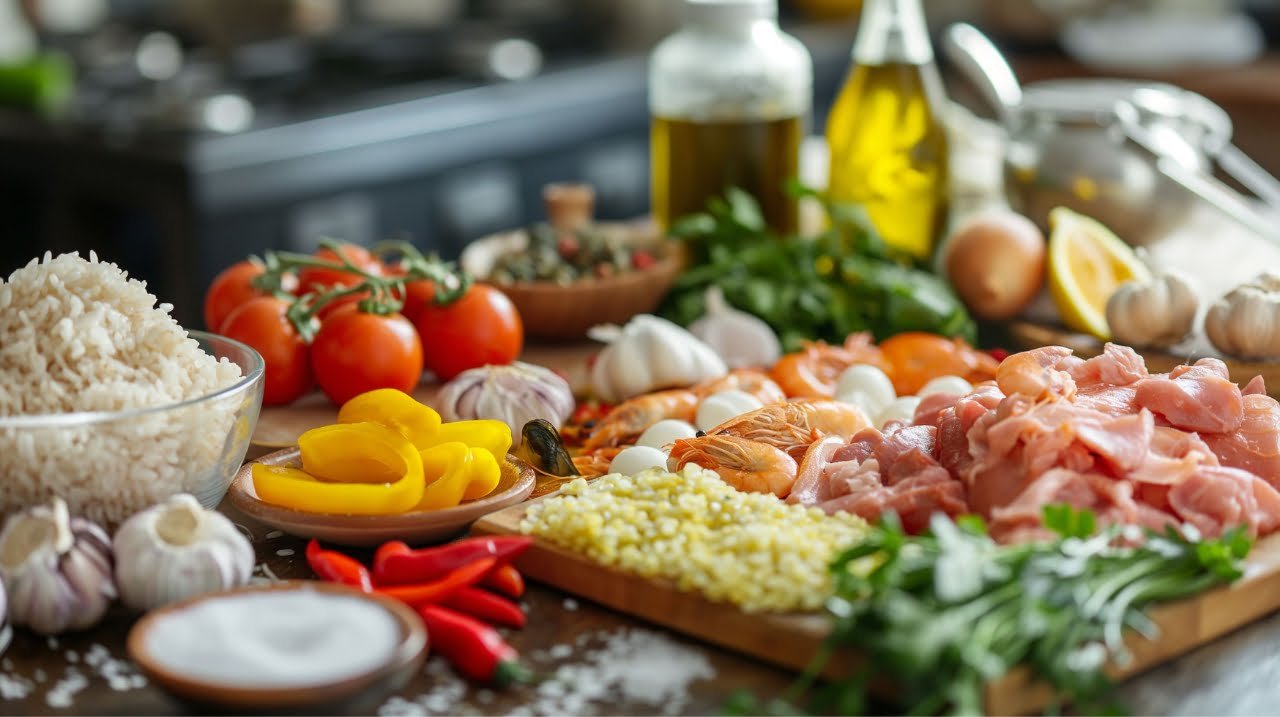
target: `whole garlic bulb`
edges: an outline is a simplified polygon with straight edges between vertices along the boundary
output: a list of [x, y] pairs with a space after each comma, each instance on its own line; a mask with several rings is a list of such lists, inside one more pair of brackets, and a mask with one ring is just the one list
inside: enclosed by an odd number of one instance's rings
[[179, 494], [128, 519], [116, 532], [113, 545], [117, 569], [117, 580], [122, 600], [135, 609], [148, 610], [191, 596], [221, 590], [246, 584], [252, 572], [255, 555], [250, 542], [228, 518], [218, 512], [206, 509], [191, 495]]
[[687, 386], [706, 380], [721, 377], [729, 373], [726, 364], [713, 349], [683, 328], [665, 319], [643, 313], [631, 319], [625, 327], [609, 326], [595, 327], [589, 332], [592, 338], [608, 344], [597, 357], [591, 372], [591, 384], [594, 392], [604, 401], [614, 403], [644, 393], [664, 388]]
[[1280, 357], [1280, 273], [1267, 272], [1237, 287], [1218, 300], [1209, 308], [1204, 321], [1206, 333], [1213, 345], [1225, 354], [1244, 359], [1258, 360]]
[[1181, 342], [1192, 332], [1200, 306], [1200, 298], [1189, 279], [1176, 271], [1163, 271], [1145, 282], [1129, 281], [1121, 284], [1107, 301], [1106, 318], [1115, 340], [1133, 346], [1166, 348]]
[[781, 357], [781, 346], [777, 336], [769, 325], [757, 316], [734, 308], [728, 303], [719, 287], [713, 286], [707, 289], [705, 298], [706, 314], [688, 326], [689, 331], [708, 345], [722, 358], [729, 368], [770, 367]]
[[550, 369], [526, 363], [515, 362], [510, 365], [481, 367], [464, 371], [444, 386], [439, 396], [441, 412], [446, 421], [481, 419], [503, 420], [511, 429], [514, 445], [519, 445], [522, 439], [522, 428], [530, 421], [543, 418], [557, 428], [561, 427], [573, 413], [575, 402], [572, 391], [567, 381]]
[[50, 635], [91, 627], [99, 622], [116, 596], [112, 573], [111, 539], [101, 527], [85, 519], [70, 517], [65, 502], [58, 497], [49, 505], [36, 507], [10, 517], [0, 535], [0, 576], [8, 593], [10, 618], [15, 625], [24, 625], [38, 633]]

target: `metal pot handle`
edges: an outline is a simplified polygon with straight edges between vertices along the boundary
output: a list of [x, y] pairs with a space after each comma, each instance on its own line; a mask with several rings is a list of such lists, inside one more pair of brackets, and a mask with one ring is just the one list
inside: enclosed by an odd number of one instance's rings
[[[1151, 154], [1154, 167], [1165, 176], [1216, 208], [1244, 227], [1270, 242], [1280, 245], [1280, 232], [1275, 221], [1264, 216], [1227, 185], [1207, 173], [1190, 168], [1161, 152], [1140, 120], [1140, 113], [1131, 103], [1123, 100], [1117, 102], [1113, 112], [1128, 142]], [[1264, 170], [1232, 145], [1227, 144], [1214, 155], [1228, 173], [1254, 192], [1267, 204], [1280, 210], [1280, 184]]]

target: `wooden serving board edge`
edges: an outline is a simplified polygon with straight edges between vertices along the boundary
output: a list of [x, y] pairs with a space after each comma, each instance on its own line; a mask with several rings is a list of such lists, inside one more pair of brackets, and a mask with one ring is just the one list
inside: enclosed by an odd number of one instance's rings
[[[574, 552], [539, 540], [515, 562], [528, 578], [547, 584], [614, 610], [790, 670], [805, 670], [827, 633], [827, 620], [822, 614], [751, 614], [726, 604], [712, 602], [695, 593], [681, 591], [670, 581], [640, 577], [600, 564]], [[1123, 679], [1156, 666], [1280, 609], [1280, 533], [1258, 541], [1249, 557], [1245, 576], [1234, 584], [1152, 609], [1149, 615], [1161, 632], [1154, 642], [1132, 633], [1126, 641], [1133, 658], [1125, 665], [1112, 665], [1107, 672], [1115, 679]], [[1031, 714], [1052, 703], [1053, 690], [1022, 667], [986, 685], [985, 700], [987, 714]], [[496, 535], [519, 534], [519, 525], [531, 501], [484, 516], [472, 526], [472, 533]], [[858, 666], [859, 656], [842, 652], [823, 671], [827, 677], [845, 676]]]

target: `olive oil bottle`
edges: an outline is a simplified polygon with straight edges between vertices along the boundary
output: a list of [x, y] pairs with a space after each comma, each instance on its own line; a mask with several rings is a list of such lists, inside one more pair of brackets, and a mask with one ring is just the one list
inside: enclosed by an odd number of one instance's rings
[[783, 190], [787, 179], [797, 177], [801, 141], [807, 130], [812, 101], [812, 60], [803, 45], [777, 27], [777, 0], [683, 0], [684, 26], [654, 49], [650, 64], [649, 104], [651, 116], [651, 200], [655, 218], [664, 229], [685, 215], [705, 210], [710, 199], [722, 196], [730, 186], [741, 188], [758, 199], [767, 224], [779, 232], [794, 232], [798, 222], [798, 203]]
[[946, 132], [941, 116], [945, 97], [931, 49], [920, 0], [867, 0], [853, 49], [853, 65], [828, 117], [826, 133], [830, 155], [828, 189], [832, 199], [861, 203], [887, 244], [923, 260], [931, 255], [937, 238], [945, 226], [948, 203], [948, 152]]

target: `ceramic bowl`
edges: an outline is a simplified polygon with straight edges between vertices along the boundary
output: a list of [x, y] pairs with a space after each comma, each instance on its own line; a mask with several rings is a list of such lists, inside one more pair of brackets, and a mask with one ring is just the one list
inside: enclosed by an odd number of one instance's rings
[[[427, 635], [423, 623], [413, 610], [400, 602], [386, 597], [366, 594], [345, 586], [315, 581], [288, 581], [279, 583], [252, 586], [194, 597], [150, 612], [135, 624], [127, 637], [127, 653], [152, 682], [182, 700], [199, 705], [250, 712], [304, 711], [308, 713], [365, 712], [375, 709], [378, 703], [388, 695], [403, 688], [421, 669], [428, 652]], [[400, 641], [390, 660], [375, 669], [339, 681], [301, 686], [277, 687], [248, 687], [216, 682], [172, 670], [160, 662], [147, 648], [147, 635], [159, 620], [204, 602], [252, 592], [307, 589], [341, 595], [374, 602], [391, 614], [400, 627]]]
[[[414, 544], [441, 542], [465, 532], [474, 521], [487, 514], [524, 501], [534, 489], [536, 478], [533, 468], [509, 455], [498, 486], [487, 496], [455, 507], [430, 511], [413, 511], [395, 515], [377, 516], [313, 513], [274, 505], [260, 500], [254, 489], [250, 464], [244, 465], [234, 479], [227, 497], [237, 509], [264, 524], [301, 538], [312, 538], [341, 545], [369, 547], [393, 540]], [[294, 467], [301, 467], [299, 450], [295, 447], [263, 456], [257, 462]]]
[[[684, 266], [680, 243], [659, 237], [649, 223], [599, 223], [594, 228], [626, 236], [630, 244], [653, 247], [659, 257], [655, 265], [642, 271], [628, 271], [606, 279], [586, 278], [564, 285], [551, 281], [491, 283], [509, 297], [520, 313], [525, 333], [533, 337], [560, 339], [581, 339], [591, 327], [602, 324], [622, 324], [635, 315], [655, 311]], [[486, 281], [498, 257], [507, 253], [524, 251], [528, 245], [528, 235], [523, 229], [493, 235], [474, 241], [465, 248], [460, 258], [461, 266], [474, 276]]]

